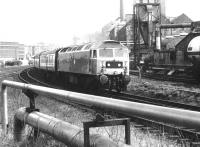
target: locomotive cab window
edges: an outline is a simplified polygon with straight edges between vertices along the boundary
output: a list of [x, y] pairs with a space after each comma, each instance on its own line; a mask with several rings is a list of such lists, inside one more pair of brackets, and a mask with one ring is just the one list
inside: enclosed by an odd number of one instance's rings
[[124, 55], [124, 50], [120, 48], [121, 49], [118, 48], [114, 50], [115, 52], [115, 57], [123, 57]]
[[100, 49], [99, 52], [99, 56], [102, 57], [113, 57], [113, 49], [108, 49], [104, 48], [106, 49]]

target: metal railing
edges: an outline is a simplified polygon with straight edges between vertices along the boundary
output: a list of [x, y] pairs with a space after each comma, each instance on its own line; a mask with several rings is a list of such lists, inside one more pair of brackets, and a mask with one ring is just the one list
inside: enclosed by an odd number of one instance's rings
[[[69, 147], [91, 147], [89, 146], [96, 147], [129, 147], [129, 145], [122, 144], [118, 145], [106, 137], [103, 136], [98, 134], [90, 134], [88, 133], [87, 140], [88, 138], [88, 143], [85, 138], [85, 129], [83, 129], [64, 121], [58, 119], [36, 111], [34, 111], [30, 113], [26, 111], [26, 108], [21, 108], [16, 111], [15, 115], [14, 124], [14, 139], [17, 143], [24, 140], [25, 128], [25, 124], [27, 124], [31, 126], [35, 129], [34, 132], [34, 137], [37, 138], [40, 131], [41, 132], [48, 134], [53, 137], [57, 140], [62, 142]], [[87, 132], [89, 132], [89, 128], [88, 130]]]
[[16, 82], [5, 80], [2, 82], [1, 95], [1, 108], [1, 115], [2, 119], [1, 120], [3, 123], [3, 131], [6, 132], [8, 124], [7, 95], [7, 86], [20, 89], [29, 90], [30, 90], [41, 95], [49, 95], [59, 97], [69, 102], [70, 101], [76, 102], [88, 105], [88, 104], [92, 106], [108, 110], [110, 110], [126, 114], [128, 116], [137, 116], [156, 121], [165, 122], [165, 123], [174, 124], [178, 126], [181, 126], [189, 129], [193, 129], [200, 130], [200, 112], [185, 110], [173, 108], [164, 107], [152, 105], [126, 101], [109, 98], [84, 94], [73, 92], [62, 90], [33, 85]]
[[[22, 89], [23, 93], [29, 98], [30, 102], [30, 106], [27, 108], [23, 107], [17, 110], [14, 116], [14, 141], [18, 142], [22, 141], [25, 135], [25, 125], [27, 124], [33, 127], [34, 131], [34, 136], [35, 140], [38, 136], [39, 132], [42, 132], [48, 134], [58, 140], [70, 147], [90, 147], [88, 146], [99, 147], [105, 146], [114, 147], [129, 147], [130, 141], [130, 119], [125, 119], [103, 120], [98, 120], [96, 117], [96, 120], [88, 122], [84, 122], [84, 128], [80, 128], [67, 122], [61, 120], [42, 113], [37, 109], [35, 107], [35, 99], [39, 95], [35, 93], [41, 88], [44, 88], [42, 94], [49, 94], [49, 91], [44, 87], [39, 86], [39, 87], [32, 85], [16, 82], [8, 81], [4, 80], [2, 84], [1, 90], [0, 109], [1, 122], [3, 122], [3, 134], [6, 135], [8, 128], [8, 120], [7, 97], [7, 87], [11, 87], [19, 89]], [[121, 143], [118, 145], [110, 139], [99, 134], [89, 134], [89, 127], [107, 126], [111, 126], [113, 125], [125, 125], [125, 140], [127, 144]], [[36, 91], [32, 90], [35, 89]]]

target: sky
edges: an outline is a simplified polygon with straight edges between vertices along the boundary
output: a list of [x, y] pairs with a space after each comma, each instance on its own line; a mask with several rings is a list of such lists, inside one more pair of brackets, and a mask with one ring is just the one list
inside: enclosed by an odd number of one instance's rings
[[[72, 44], [72, 38], [76, 36], [77, 37], [83, 36], [86, 34], [92, 33], [96, 31], [100, 31], [103, 26], [111, 21], [115, 20], [119, 15], [119, 0], [0, 0], [0, 41], [15, 41], [26, 44], [33, 44], [41, 42], [55, 44], [59, 45], [68, 44]], [[197, 0], [190, 0], [190, 2], [187, 0], [166, 0], [166, 12], [167, 16], [174, 17], [184, 13], [190, 17], [194, 21], [200, 20], [199, 6], [200, 2]], [[124, 9], [125, 13], [132, 13], [133, 0], [124, 0]]]

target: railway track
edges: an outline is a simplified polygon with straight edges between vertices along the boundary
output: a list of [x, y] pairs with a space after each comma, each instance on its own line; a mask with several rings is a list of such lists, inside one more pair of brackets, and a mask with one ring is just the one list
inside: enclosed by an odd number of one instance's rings
[[[181, 144], [190, 143], [188, 144], [193, 145], [197, 144], [200, 145], [200, 130], [195, 130], [191, 127], [192, 128], [184, 128], [181, 126], [176, 126], [173, 124], [166, 124], [163, 122], [158, 122], [154, 120], [150, 120], [143, 118], [135, 116], [136, 117], [131, 117], [132, 121], [134, 122], [136, 127], [142, 130], [148, 131], [151, 132], [155, 132], [159, 135], [164, 133], [169, 139], [175, 139], [181, 142]], [[133, 95], [126, 93], [119, 93], [111, 91], [106, 91], [100, 96], [104, 96], [112, 98], [120, 99], [128, 101], [138, 102], [143, 103], [157, 105], [161, 106], [177, 108], [190, 110], [195, 111], [200, 111], [200, 107], [169, 101], [153, 98], [140, 96], [138, 95]], [[31, 69], [28, 69], [23, 71], [23, 72], [19, 74], [19, 78], [25, 82], [28, 83], [46, 86], [51, 87], [55, 87], [38, 80], [32, 76], [31, 77], [30, 71], [31, 73]], [[85, 109], [84, 107], [88, 107], [86, 109], [96, 109], [96, 111], [106, 111], [104, 110], [98, 110], [98, 108], [94, 108], [94, 107], [89, 105], [87, 106], [83, 106], [82, 104], [76, 103], [71, 105], [79, 106], [82, 108], [80, 109]], [[129, 115], [127, 114], [123, 114], [119, 116], [122, 117], [129, 117]], [[59, 101], [63, 101], [61, 100], [59, 99]], [[168, 135], [165, 134], [168, 133]]]
[[137, 95], [133, 95], [129, 93], [123, 92], [124, 93], [119, 93], [112, 91], [105, 91], [103, 95], [108, 96], [106, 97], [111, 97], [116, 99], [120, 99], [134, 102], [138, 102], [143, 103], [155, 105], [167, 107], [177, 108], [189, 110], [194, 111], [199, 111], [200, 113], [200, 107], [198, 106], [190, 105], [182, 103], [180, 103], [172, 101], [166, 100], [155, 98], [143, 96]]
[[[39, 79], [40, 74], [41, 73], [36, 74], [38, 75], [36, 76], [31, 75], [33, 74], [33, 68], [28, 68], [22, 71], [22, 72], [18, 74], [18, 78], [23, 82], [29, 84], [33, 84], [43, 86], [54, 88], [58, 88], [58, 89], [62, 88], [60, 86], [52, 85], [48, 83], [44, 82], [44, 80], [37, 80], [40, 79], [41, 77]], [[81, 107], [83, 109], [89, 110], [88, 108], [93, 106], [88, 105], [86, 106], [77, 102], [72, 102], [74, 103], [68, 102], [68, 104], [73, 106], [76, 107], [78, 106], [79, 108]], [[53, 98], [56, 99], [59, 101], [63, 102], [59, 97], [57, 98]], [[51, 96], [48, 97], [52, 98]], [[66, 101], [65, 102], [66, 104]]]
[[23, 82], [32, 84], [45, 86], [50, 87], [54, 87], [51, 85], [46, 83], [39, 80], [37, 80], [39, 79], [31, 75], [31, 73], [33, 69], [34, 68], [28, 68], [24, 70], [18, 74], [18, 78]]
[[[181, 82], [189, 84], [199, 84], [199, 81], [198, 81], [192, 77], [190, 76], [168, 76], [164, 74], [148, 73], [142, 73], [142, 75], [141, 76], [145, 78], [157, 80], [162, 81], [166, 81], [177, 82]], [[130, 70], [130, 74], [132, 75], [139, 76], [139, 72], [138, 71]]]

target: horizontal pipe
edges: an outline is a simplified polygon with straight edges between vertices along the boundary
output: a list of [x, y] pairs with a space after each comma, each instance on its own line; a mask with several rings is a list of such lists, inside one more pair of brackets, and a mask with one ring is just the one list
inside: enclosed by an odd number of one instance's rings
[[71, 101], [80, 103], [88, 105], [88, 104], [106, 110], [112, 110], [118, 112], [123, 113], [131, 117], [133, 116], [137, 116], [152, 120], [173, 124], [184, 127], [189, 128], [200, 130], [200, 112], [179, 109], [173, 108], [163, 107], [159, 106], [140, 103], [120, 100], [109, 98], [84, 94], [73, 92], [62, 90], [50, 88], [45, 87], [22, 83], [5, 80], [4, 80], [2, 84], [5, 85], [15, 88], [26, 89], [32, 90], [37, 93], [44, 95], [49, 95], [57, 97], [62, 98], [63, 101]]
[[191, 28], [191, 23], [183, 23], [181, 24], [161, 24], [159, 27], [162, 29], [175, 28]]
[[[25, 124], [31, 125], [33, 127], [37, 130], [45, 133], [50, 135], [56, 139], [62, 142], [68, 146], [71, 147], [84, 147], [84, 136], [83, 129], [71, 124], [53, 117], [34, 111], [36, 112], [27, 113], [25, 108], [21, 108], [16, 111], [15, 116], [14, 133], [14, 137], [15, 141], [21, 141], [22, 136], [25, 128]], [[90, 146], [95, 147], [119, 147], [118, 145], [105, 137], [98, 134], [94, 134], [90, 135]], [[129, 145], [122, 144], [120, 147], [128, 147]]]

